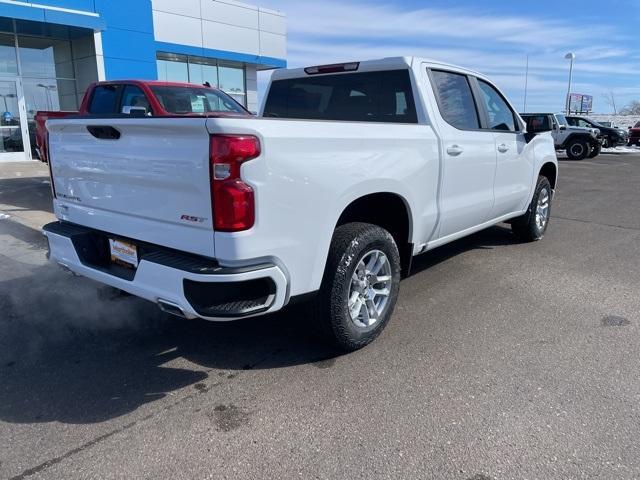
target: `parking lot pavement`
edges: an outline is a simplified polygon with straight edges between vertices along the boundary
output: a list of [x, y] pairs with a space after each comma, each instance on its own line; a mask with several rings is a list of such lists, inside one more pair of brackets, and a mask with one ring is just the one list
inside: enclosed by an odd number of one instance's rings
[[43, 240], [34, 223], [47, 217], [47, 186], [44, 176], [16, 181], [14, 174], [0, 177], [0, 213], [12, 215], [0, 221], [0, 478], [187, 478], [417, 478], [472, 479], [639, 478], [640, 322], [640, 155], [605, 155], [583, 162], [561, 161], [560, 180], [550, 230], [542, 243], [518, 244], [508, 229], [500, 225], [418, 258], [414, 275], [403, 282], [398, 306], [390, 325], [373, 345], [343, 357], [317, 343], [304, 315], [296, 310], [263, 318], [221, 325], [167, 318], [150, 304], [72, 276], [45, 262]]

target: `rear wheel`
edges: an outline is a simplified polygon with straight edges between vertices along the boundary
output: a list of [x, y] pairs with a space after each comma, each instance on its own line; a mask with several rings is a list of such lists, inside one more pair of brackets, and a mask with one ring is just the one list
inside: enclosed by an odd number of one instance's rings
[[522, 241], [530, 242], [542, 239], [548, 227], [551, 212], [552, 190], [549, 180], [545, 176], [540, 176], [538, 180], [532, 201], [526, 214], [518, 218], [514, 219], [511, 223], [513, 233]]
[[311, 312], [316, 318], [328, 340], [343, 351], [353, 351], [365, 346], [374, 340], [386, 326], [394, 309], [398, 294], [401, 269], [400, 257], [395, 241], [389, 232], [375, 225], [363, 223], [350, 223], [338, 227], [334, 232], [320, 292], [311, 306]]
[[587, 157], [590, 152], [590, 148], [587, 140], [577, 139], [572, 141], [567, 145], [566, 152], [568, 157], [573, 160], [582, 160]]
[[591, 150], [589, 156], [588, 154], [588, 158], [594, 158], [598, 156], [601, 152], [602, 147], [601, 144], [598, 143], [591, 147]]

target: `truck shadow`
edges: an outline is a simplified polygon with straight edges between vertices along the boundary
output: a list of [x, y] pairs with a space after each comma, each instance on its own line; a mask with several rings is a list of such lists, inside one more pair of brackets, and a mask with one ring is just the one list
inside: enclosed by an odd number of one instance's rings
[[50, 181], [48, 177], [39, 177], [21, 177], [0, 179], [0, 204], [8, 205], [17, 210], [53, 212]]
[[[232, 382], [244, 370], [275, 369], [312, 363], [322, 369], [340, 354], [319, 341], [302, 308], [291, 308], [275, 315], [227, 323], [182, 320], [161, 314], [153, 304], [131, 297], [121, 296], [111, 289], [99, 286], [85, 279], [74, 277], [49, 264], [30, 267], [17, 258], [4, 260], [0, 270], [0, 326], [0, 420], [13, 423], [61, 422], [71, 424], [91, 424], [123, 416], [150, 402], [164, 398], [185, 387], [193, 387], [176, 398], [206, 389], [221, 382]], [[513, 236], [504, 228], [496, 227], [439, 249], [417, 260], [415, 274], [470, 249], [485, 248], [514, 243]]]
[[492, 249], [497, 247], [516, 244], [521, 242], [511, 233], [511, 228], [507, 226], [498, 225], [429, 251], [414, 258], [411, 271], [413, 276], [417, 275], [421, 272], [450, 259], [466, 251], [480, 249]]

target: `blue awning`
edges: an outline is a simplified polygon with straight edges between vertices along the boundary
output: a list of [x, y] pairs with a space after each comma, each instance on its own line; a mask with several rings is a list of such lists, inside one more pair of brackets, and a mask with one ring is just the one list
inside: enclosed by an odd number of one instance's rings
[[0, 2], [0, 17], [7, 19], [15, 19], [28, 22], [20, 26], [33, 29], [32, 23], [43, 25], [74, 27], [96, 31], [100, 31], [105, 29], [106, 25], [103, 19], [97, 13], [43, 6], [32, 6], [28, 4], [21, 4]]

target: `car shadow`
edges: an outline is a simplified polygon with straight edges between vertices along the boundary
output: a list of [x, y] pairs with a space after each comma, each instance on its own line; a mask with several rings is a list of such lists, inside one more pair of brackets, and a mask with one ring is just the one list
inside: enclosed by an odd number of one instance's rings
[[[164, 315], [153, 304], [69, 274], [51, 264], [28, 267], [18, 258], [3, 260], [0, 272], [0, 351], [0, 420], [13, 423], [58, 422], [72, 424], [88, 424], [106, 421], [132, 412], [145, 404], [164, 398], [185, 387], [201, 390], [221, 381], [232, 381], [244, 370], [274, 369], [309, 364], [325, 369], [340, 353], [320, 340], [303, 307], [291, 307], [273, 315], [226, 323], [186, 320]], [[467, 250], [492, 248], [517, 242], [506, 227], [494, 227], [418, 257], [414, 264], [414, 275]]]
[[[0, 179], [0, 204], [5, 204], [17, 210], [30, 210], [47, 212], [52, 213], [53, 210], [50, 181], [48, 177], [36, 176], [38, 177], [20, 177]], [[11, 213], [11, 210], [5, 210]]]

